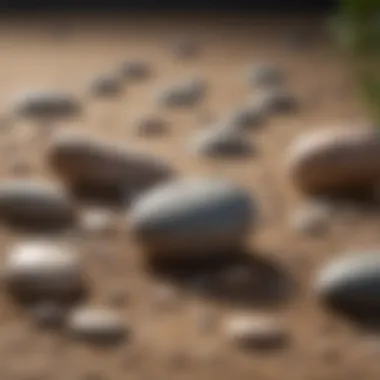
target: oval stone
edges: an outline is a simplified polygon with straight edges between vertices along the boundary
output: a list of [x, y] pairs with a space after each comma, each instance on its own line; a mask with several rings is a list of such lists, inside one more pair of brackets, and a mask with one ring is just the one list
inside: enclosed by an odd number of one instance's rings
[[123, 191], [146, 189], [170, 178], [174, 173], [170, 166], [158, 158], [133, 149], [129, 149], [84, 135], [62, 131], [53, 140], [48, 155], [48, 159], [51, 166], [60, 176], [63, 180], [73, 186], [112, 189]]
[[90, 84], [89, 88], [89, 92], [94, 96], [99, 97], [113, 97], [121, 94], [123, 88], [121, 78], [115, 75], [110, 74], [108, 75], [104, 75], [96, 77]]
[[12, 247], [8, 253], [7, 259], [5, 263], [4, 272], [5, 281], [12, 293], [25, 297], [55, 299], [70, 298], [75, 296], [82, 292], [84, 283], [82, 273], [82, 266], [76, 252], [70, 247], [56, 241], [40, 240], [33, 240], [19, 243]]
[[73, 95], [62, 92], [47, 91], [43, 92], [44, 91], [36, 92], [32, 92], [23, 94], [15, 101], [13, 108], [14, 113], [20, 117], [41, 118], [63, 118], [76, 116], [81, 112], [82, 107], [78, 99], [76, 99]]
[[127, 327], [121, 318], [116, 313], [111, 310], [91, 307], [80, 307], [72, 312], [68, 319], [67, 326], [69, 331], [75, 338], [89, 342], [100, 343], [113, 343], [121, 340], [126, 337], [127, 331], [128, 333]]
[[0, 218], [9, 222], [28, 224], [32, 226], [39, 225], [53, 226], [66, 225], [73, 221], [75, 215], [75, 211], [73, 201], [62, 187], [50, 184], [42, 181], [21, 179], [0, 180]]
[[357, 314], [364, 314], [375, 311], [379, 316], [380, 310], [380, 253], [375, 251], [366, 251], [360, 252], [348, 253], [337, 258], [326, 264], [317, 274], [314, 286], [318, 295], [329, 304], [334, 307]]
[[232, 317], [226, 321], [224, 328], [227, 339], [233, 344], [240, 348], [247, 349], [273, 349], [282, 347], [289, 339], [289, 335], [283, 324], [277, 319], [271, 316], [257, 316], [241, 315]]
[[326, 193], [343, 192], [362, 189], [369, 189], [380, 180], [380, 135], [375, 129], [363, 128], [338, 127], [330, 129], [325, 129], [302, 135], [296, 139], [289, 149], [287, 158], [288, 170], [292, 179], [297, 187], [306, 193]]
[[129, 61], [125, 61], [121, 66], [121, 70], [120, 70], [123, 77], [129, 81], [139, 81], [145, 79], [147, 79], [151, 74], [151, 68], [149, 64], [148, 63], [141, 60], [131, 60]]
[[158, 94], [157, 101], [161, 104], [165, 106], [172, 107], [190, 107], [195, 105], [202, 101], [205, 95], [206, 89], [206, 84], [202, 79], [198, 78], [191, 78], [171, 86], [165, 89]]
[[216, 179], [202, 178], [193, 178], [176, 181], [156, 188], [147, 193], [137, 200], [132, 208], [130, 220], [131, 227], [137, 239], [147, 249], [148, 253], [157, 257], [188, 258], [207, 258], [224, 253], [230, 253], [230, 251], [240, 247], [252, 223], [256, 217], [256, 211], [253, 201], [247, 192], [227, 181]]
[[233, 130], [228, 130], [227, 127], [215, 127], [210, 130], [203, 131], [193, 139], [190, 145], [190, 150], [194, 151], [196, 154], [206, 156], [230, 157], [232, 156], [236, 157], [247, 156], [253, 153], [253, 149], [248, 139], [244, 136]]

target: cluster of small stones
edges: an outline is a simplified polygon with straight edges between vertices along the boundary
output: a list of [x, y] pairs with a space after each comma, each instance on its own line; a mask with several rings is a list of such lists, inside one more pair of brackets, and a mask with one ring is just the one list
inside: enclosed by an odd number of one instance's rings
[[[130, 233], [141, 248], [146, 260], [173, 261], [178, 264], [192, 260], [216, 260], [237, 254], [246, 243], [247, 236], [260, 222], [257, 198], [229, 180], [209, 177], [181, 178], [168, 162], [132, 147], [114, 144], [77, 132], [63, 130], [55, 134], [48, 147], [46, 161], [61, 183], [54, 186], [37, 179], [1, 179], [0, 184], [0, 218], [4, 223], [43, 228], [74, 226], [89, 237], [110, 233], [114, 228], [112, 214], [105, 210], [95, 209], [78, 213], [78, 201], [71, 190], [80, 188], [114, 190], [126, 197], [131, 193], [135, 194], [134, 203], [124, 205]], [[3, 270], [3, 280], [12, 297], [28, 304], [30, 317], [40, 327], [60, 327], [72, 338], [91, 343], [114, 344], [134, 337], [132, 326], [113, 309], [86, 303], [90, 285], [77, 247], [64, 244], [47, 236], [37, 240], [28, 238], [8, 248]], [[287, 174], [297, 190], [310, 195], [373, 189], [379, 181], [380, 169], [380, 137], [374, 128], [344, 128], [321, 129], [312, 134], [300, 135], [285, 156]], [[234, 110], [222, 121], [195, 136], [189, 145], [191, 151], [200, 156], [237, 157], [250, 155], [254, 150], [244, 133], [258, 130], [269, 117], [296, 111], [300, 103], [286, 87], [286, 74], [278, 67], [264, 63], [248, 69], [248, 84], [261, 91]], [[328, 304], [340, 310], [371, 312], [380, 310], [380, 253], [371, 251], [351, 253], [326, 264], [316, 276], [314, 287], [317, 295]], [[290, 333], [286, 323], [274, 315], [245, 314], [231, 317], [223, 324], [223, 332], [229, 343], [241, 349], [259, 350], [278, 349], [290, 343]], [[77, 116], [83, 112], [84, 104], [74, 96], [62, 92], [42, 91], [24, 95], [16, 100], [11, 111], [15, 117], [49, 121]], [[115, 97], [123, 92], [125, 82], [129, 84], [146, 80], [154, 74], [151, 65], [142, 61], [126, 61], [115, 72], [96, 77], [89, 85], [88, 92], [92, 97]], [[163, 89], [157, 95], [156, 101], [160, 108], [197, 107], [207, 95], [208, 85], [200, 76], [185, 79]], [[319, 234], [325, 230], [331, 211], [317, 204], [310, 204], [290, 216], [290, 226], [299, 234]], [[145, 115], [132, 128], [139, 136], [157, 136], [167, 132], [169, 123], [157, 115]], [[200, 50], [192, 41], [184, 41], [175, 46], [174, 53], [180, 60], [196, 57]], [[157, 308], [173, 303], [173, 294], [162, 291], [157, 297]], [[112, 299], [113, 307], [125, 303], [127, 296], [118, 291]], [[204, 319], [203, 329], [214, 327], [214, 320]], [[73, 300], [81, 300], [79, 307]]]

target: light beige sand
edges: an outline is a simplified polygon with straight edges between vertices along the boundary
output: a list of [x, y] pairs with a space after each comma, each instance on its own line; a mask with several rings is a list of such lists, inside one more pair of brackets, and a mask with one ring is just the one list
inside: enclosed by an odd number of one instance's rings
[[[158, 281], [143, 269], [140, 252], [126, 232], [107, 238], [87, 238], [78, 243], [85, 250], [92, 290], [89, 303], [110, 305], [110, 293], [115, 289], [126, 289], [129, 301], [119, 311], [131, 325], [135, 338], [119, 348], [107, 351], [73, 343], [63, 335], [36, 330], [28, 317], [0, 291], [0, 378], [29, 380], [124, 379], [284, 379], [299, 380], [378, 379], [380, 372], [378, 360], [379, 344], [371, 345], [365, 336], [342, 319], [335, 318], [321, 308], [314, 296], [311, 287], [314, 272], [324, 260], [348, 248], [372, 247], [380, 244], [379, 217], [360, 210], [334, 214], [329, 232], [318, 238], [299, 237], [288, 228], [287, 221], [292, 210], [303, 202], [303, 198], [293, 189], [283, 170], [285, 149], [296, 135], [311, 129], [360, 120], [366, 115], [354, 94], [349, 69], [343, 59], [322, 35], [319, 21], [304, 17], [291, 19], [227, 16], [223, 17], [168, 15], [158, 17], [122, 16], [86, 17], [80, 15], [67, 18], [68, 34], [62, 39], [52, 37], [51, 32], [65, 17], [46, 17], [33, 21], [21, 18], [3, 19], [0, 24], [0, 107], [5, 114], [13, 95], [25, 90], [49, 87], [66, 89], [82, 96], [90, 79], [100, 73], [111, 71], [124, 59], [141, 57], [151, 62], [155, 75], [153, 79], [126, 89], [125, 96], [109, 105], [86, 99], [86, 116], [72, 126], [105, 138], [142, 147], [169, 160], [184, 174], [222, 174], [242, 185], [258, 197], [263, 213], [262, 223], [250, 236], [249, 246], [252, 254], [263, 258], [273, 268], [292, 277], [297, 285], [288, 301], [264, 307], [252, 307], [224, 302], [211, 297], [195, 297], [179, 286], [179, 298], [175, 309], [158, 311], [154, 307], [154, 290]], [[303, 100], [301, 111], [295, 116], [274, 117], [257, 133], [251, 133], [249, 138], [259, 149], [259, 155], [243, 161], [225, 162], [195, 158], [185, 149], [189, 138], [203, 126], [199, 119], [205, 110], [219, 120], [252, 93], [244, 74], [245, 67], [262, 60], [278, 63], [288, 71], [288, 86]], [[289, 348], [272, 354], [243, 353], [228, 345], [218, 323], [215, 332], [205, 334], [199, 329], [199, 314], [211, 312], [217, 314], [217, 321], [241, 311], [255, 312], [272, 311], [284, 318], [294, 339]], [[190, 75], [201, 75], [210, 82], [210, 90], [205, 104], [191, 111], [157, 111], [171, 121], [171, 129], [167, 136], [149, 139], [133, 136], [129, 128], [134, 118], [156, 109], [154, 98], [158, 88]], [[48, 135], [18, 121], [12, 129], [0, 132], [0, 172], [3, 177], [10, 175], [12, 157], [26, 157], [32, 164], [32, 176], [55, 176], [47, 170], [43, 157]], [[303, 52], [292, 51], [284, 42], [285, 30], [298, 24], [317, 35], [315, 43]], [[192, 36], [201, 43], [202, 53], [197, 59], [181, 62], [172, 57], [171, 46], [178, 38]], [[20, 233], [1, 229], [2, 258], [10, 242], [24, 238]], [[258, 278], [258, 289], [267, 287], [278, 277]], [[214, 353], [212, 360], [204, 359], [208, 352]], [[177, 353], [184, 357], [184, 364], [179, 366], [180, 359]], [[101, 377], [85, 377], [93, 374]]]

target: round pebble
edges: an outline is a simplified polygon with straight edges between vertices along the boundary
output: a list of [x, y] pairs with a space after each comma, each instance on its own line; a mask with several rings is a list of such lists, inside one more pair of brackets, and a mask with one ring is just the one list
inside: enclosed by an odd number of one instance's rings
[[277, 318], [270, 316], [259, 316], [241, 315], [229, 318], [226, 322], [224, 328], [227, 339], [234, 345], [240, 348], [247, 349], [275, 349], [282, 348], [289, 339], [288, 333], [285, 327]]
[[379, 182], [380, 168], [380, 135], [376, 129], [372, 128], [348, 127], [324, 128], [310, 133], [300, 135], [289, 148], [286, 159], [287, 170], [296, 187], [307, 193], [323, 193], [328, 194], [340, 192], [347, 192], [372, 189], [375, 184]]
[[41, 181], [21, 179], [13, 179], [11, 180], [4, 180], [0, 181], [0, 218], [6, 221], [25, 224], [31, 226], [62, 226], [67, 225], [73, 221], [75, 213], [73, 202], [64, 189], [59, 186], [49, 184]]
[[45, 91], [27, 93], [22, 95], [14, 101], [13, 111], [16, 116], [30, 118], [54, 118], [73, 117], [78, 115], [82, 109], [80, 102], [72, 95], [63, 92]]
[[132, 60], [124, 62], [121, 66], [121, 73], [124, 78], [128, 81], [134, 82], [135, 81], [140, 81], [146, 79], [150, 76], [151, 76], [151, 68], [148, 63], [140, 60]]
[[231, 125], [232, 128], [238, 130], [245, 130], [258, 128], [262, 124], [263, 120], [263, 108], [253, 105], [242, 107], [233, 111], [228, 118], [227, 124]]
[[295, 96], [285, 89], [281, 87], [274, 88], [268, 89], [253, 97], [250, 102], [253, 109], [255, 109], [263, 115], [269, 115], [286, 114], [294, 112], [297, 110], [299, 104]]
[[90, 94], [97, 97], [114, 97], [120, 95], [123, 89], [121, 78], [115, 75], [110, 74], [96, 77], [90, 84], [89, 89]]
[[25, 297], [33, 297], [53, 299], [57, 299], [73, 297], [83, 291], [84, 282], [82, 266], [77, 253], [70, 247], [53, 241], [39, 240], [23, 242], [16, 244], [9, 250], [4, 269], [4, 275], [7, 285], [13, 293]]
[[129, 332], [128, 327], [118, 314], [111, 310], [102, 308], [88, 307], [80, 307], [72, 312], [69, 316], [67, 326], [68, 331], [74, 338], [88, 342], [97, 343], [117, 343], [125, 339]]
[[133, 206], [129, 218], [132, 231], [139, 242], [146, 248], [147, 252], [156, 257], [189, 258], [208, 258], [217, 256], [230, 250], [236, 253], [236, 248], [240, 247], [252, 223], [256, 221], [257, 214], [254, 202], [248, 193], [228, 181], [209, 178], [192, 178], [172, 182], [155, 188], [138, 199]]

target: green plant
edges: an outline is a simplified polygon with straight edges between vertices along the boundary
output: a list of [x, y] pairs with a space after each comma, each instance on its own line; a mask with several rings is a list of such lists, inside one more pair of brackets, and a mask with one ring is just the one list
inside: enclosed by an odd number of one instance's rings
[[341, 0], [339, 11], [334, 23], [335, 31], [339, 43], [345, 50], [348, 54], [359, 82], [359, 87], [375, 119], [380, 123], [380, 0]]

